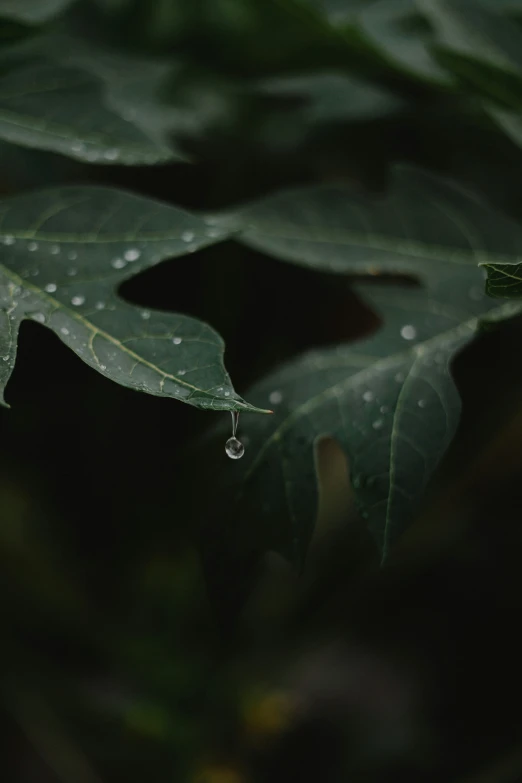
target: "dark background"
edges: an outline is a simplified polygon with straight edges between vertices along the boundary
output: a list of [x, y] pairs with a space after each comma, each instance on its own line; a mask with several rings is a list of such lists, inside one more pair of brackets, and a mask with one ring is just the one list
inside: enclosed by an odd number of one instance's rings
[[[94, 373], [42, 325], [23, 323], [16, 368], [6, 394], [12, 409], [0, 411], [0, 542], [2, 779], [14, 783], [142, 783], [285, 781], [516, 781], [522, 779], [520, 659], [522, 437], [520, 323], [483, 335], [456, 360], [455, 373], [465, 404], [458, 436], [430, 488], [419, 518], [384, 569], [377, 568], [373, 549], [353, 508], [344, 459], [332, 442], [320, 449], [321, 536], [299, 578], [274, 555], [255, 571], [254, 592], [244, 595], [241, 574], [231, 574], [237, 600], [229, 602], [209, 588], [200, 559], [202, 520], [193, 492], [204, 493], [216, 460], [197, 441], [216, 418], [183, 405], [129, 391]], [[262, 0], [240, 2], [135, 0], [125, 3], [77, 3], [70, 18], [86, 37], [128, 51], [181, 62], [186, 109], [200, 125], [197, 134], [177, 133], [177, 141], [195, 162], [150, 168], [90, 167], [51, 154], [0, 145], [0, 187], [4, 196], [56, 182], [112, 184], [196, 210], [215, 210], [290, 185], [340, 180], [382, 191], [392, 162], [409, 161], [467, 182], [516, 218], [522, 205], [522, 152], [470, 109], [464, 86], [451, 92], [398, 72], [295, 5]], [[189, 264], [168, 261], [125, 284], [120, 293], [133, 304], [191, 314], [211, 323], [227, 341], [226, 364], [240, 393], [274, 365], [307, 349], [358, 338], [378, 325], [343, 280], [288, 266], [229, 242], [192, 255]], [[331, 69], [366, 75], [401, 99], [402, 109], [381, 119], [303, 125], [299, 99], [275, 101], [252, 90], [257, 79]], [[0, 20], [2, 39], [14, 42], [36, 31]], [[232, 513], [225, 502], [214, 511], [218, 517]]]

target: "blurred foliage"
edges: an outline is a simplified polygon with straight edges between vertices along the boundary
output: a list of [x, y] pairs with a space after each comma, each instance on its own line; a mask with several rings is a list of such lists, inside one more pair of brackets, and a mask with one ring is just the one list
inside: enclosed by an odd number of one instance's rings
[[[518, 618], [522, 605], [520, 566], [522, 449], [520, 319], [484, 326], [451, 365], [463, 409], [453, 442], [383, 568], [365, 523], [345, 452], [331, 438], [330, 421], [313, 420], [314, 452], [296, 446], [292, 470], [311, 487], [314, 478], [301, 468], [305, 452], [317, 468], [319, 512], [300, 572], [258, 542], [260, 505], [280, 492], [270, 461], [264, 485], [239, 509], [226, 493], [242, 473], [224, 457], [225, 429], [208, 436], [212, 416], [159, 397], [139, 395], [94, 372], [37, 320], [21, 322], [17, 361], [6, 392], [12, 409], [1, 411], [0, 566], [3, 616], [2, 673], [3, 779], [19, 783], [179, 783], [259, 783], [295, 780], [389, 782], [518, 781], [522, 773]], [[305, 350], [324, 357], [326, 346], [362, 340], [380, 327], [379, 315], [352, 282], [363, 271], [367, 291], [377, 272], [385, 304], [399, 285], [410, 303], [425, 296], [411, 277], [424, 278], [403, 247], [386, 248], [376, 260], [360, 243], [338, 242], [336, 258], [312, 237], [317, 214], [294, 204], [273, 209], [282, 226], [300, 226], [299, 246], [276, 240], [255, 210], [267, 194], [340, 187], [382, 227], [391, 217], [358, 193], [383, 193], [397, 161], [452, 179], [477, 210], [453, 227], [429, 217], [427, 190], [420, 190], [405, 212], [420, 243], [462, 249], [466, 230], [474, 276], [484, 248], [490, 253], [490, 293], [518, 296], [522, 287], [517, 233], [522, 203], [522, 2], [514, 0], [0, 0], [0, 186], [4, 205], [24, 193], [74, 185], [124, 189], [210, 218], [212, 227], [226, 221], [231, 237], [176, 259], [171, 247], [148, 268], [121, 283], [118, 293], [128, 306], [183, 313], [211, 324], [225, 339], [227, 368], [241, 394], [256, 381], [264, 399], [278, 389], [283, 361], [300, 368]], [[239, 428], [248, 450], [261, 449], [266, 434], [249, 433], [246, 415]], [[422, 417], [410, 429], [428, 450], [436, 439]], [[377, 461], [382, 447], [372, 431], [363, 444]], [[300, 493], [302, 518], [316, 515], [307, 493]], [[338, 213], [328, 204], [320, 218], [330, 231]], [[249, 202], [253, 224], [231, 226]], [[276, 510], [271, 514], [270, 545], [281, 534]], [[308, 400], [314, 389], [302, 383], [291, 392]], [[439, 315], [452, 301], [441, 287]], [[511, 316], [516, 310], [489, 300]]]

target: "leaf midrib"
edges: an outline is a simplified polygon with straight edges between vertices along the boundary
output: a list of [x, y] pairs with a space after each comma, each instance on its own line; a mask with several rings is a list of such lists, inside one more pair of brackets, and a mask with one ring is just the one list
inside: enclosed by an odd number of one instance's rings
[[[365, 377], [372, 374], [377, 369], [381, 372], [396, 364], [400, 357], [412, 354], [422, 355], [428, 346], [435, 345], [439, 342], [443, 341], [460, 330], [473, 329], [481, 320], [481, 316], [474, 316], [469, 319], [437, 335], [402, 352], [397, 353], [384, 359], [380, 359], [370, 366], [323, 390], [317, 395], [307, 400], [291, 412], [280, 424], [272, 434], [265, 442], [259, 451], [254, 461], [245, 475], [244, 484], [253, 476], [269, 447], [275, 442], [280, 441], [282, 435], [294, 421], [299, 419], [302, 415], [306, 415], [318, 405], [330, 397], [338, 397], [340, 392], [346, 391], [352, 382], [358, 383], [363, 382]], [[501, 314], [503, 310], [507, 313], [512, 310], [512, 302], [493, 309], [483, 315], [482, 317]], [[394, 412], [394, 421], [397, 411], [397, 407]], [[386, 501], [389, 508], [389, 495]]]
[[[510, 264], [517, 263], [512, 257], [501, 254], [492, 257], [487, 250], [481, 251], [481, 260], [477, 262], [477, 253], [472, 250], [468, 253], [462, 250], [438, 245], [425, 245], [409, 240], [407, 245], [396, 241], [393, 237], [385, 236], [381, 239], [372, 234], [367, 236], [351, 232], [342, 233], [336, 232], [339, 239], [320, 236], [312, 237], [287, 234], [282, 232], [264, 231], [257, 226], [256, 229], [245, 229], [243, 236], [253, 244], [257, 244], [266, 250], [270, 250], [263, 241], [256, 243], [257, 232], [263, 237], [295, 242], [318, 243], [329, 245], [351, 245], [359, 247], [396, 253], [404, 256], [434, 260], [444, 263], [456, 264], [469, 266], [470, 262], [477, 263], [482, 266], [491, 263], [499, 263]], [[278, 255], [293, 260], [296, 255], [284, 249], [277, 251]], [[344, 268], [356, 267], [356, 263], [348, 261]], [[305, 263], [302, 259], [298, 259], [299, 264]], [[314, 261], [308, 263], [317, 266]], [[341, 266], [342, 262], [336, 265]]]
[[53, 306], [55, 310], [64, 311], [70, 317], [85, 326], [91, 334], [89, 342], [89, 348], [97, 364], [100, 364], [91, 345], [93, 339], [98, 335], [114, 345], [121, 351], [134, 359], [137, 363], [148, 367], [159, 375], [165, 380], [167, 379], [172, 380], [182, 386], [197, 392], [209, 395], [208, 392], [187, 382], [176, 376], [164, 371], [125, 346], [118, 340], [103, 330], [98, 328], [78, 312], [73, 311], [66, 307], [60, 302], [40, 289], [17, 275], [2, 264], [0, 264], [0, 270], [17, 285], [30, 291]]
[[[111, 137], [109, 133], [101, 131], [94, 133], [86, 132], [79, 128], [80, 134], [73, 132], [65, 126], [50, 122], [46, 120], [39, 121], [32, 117], [4, 109], [0, 109], [0, 121], [24, 129], [44, 134], [67, 141], [79, 140], [83, 143], [99, 146], [109, 146], [123, 148], [129, 152], [138, 152], [149, 155], [154, 153], [146, 144], [125, 141], [122, 143], [120, 138], [116, 143], [115, 137]], [[163, 153], [159, 147], [155, 154], [159, 157], [167, 157], [168, 148], [163, 148]], [[124, 122], [115, 112], [114, 117]]]

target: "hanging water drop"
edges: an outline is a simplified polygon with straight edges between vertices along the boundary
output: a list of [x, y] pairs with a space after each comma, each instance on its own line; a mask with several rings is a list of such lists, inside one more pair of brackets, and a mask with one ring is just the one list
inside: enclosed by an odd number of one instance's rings
[[239, 418], [239, 412], [231, 411], [232, 423], [232, 436], [227, 441], [225, 445], [225, 450], [228, 457], [235, 460], [242, 458], [245, 452], [244, 445], [236, 437]]

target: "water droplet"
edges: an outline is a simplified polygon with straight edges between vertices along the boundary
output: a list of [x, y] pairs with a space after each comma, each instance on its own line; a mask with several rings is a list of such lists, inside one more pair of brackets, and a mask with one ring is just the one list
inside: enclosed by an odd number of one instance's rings
[[72, 152], [81, 153], [85, 151], [85, 145], [80, 142], [76, 142], [71, 145]]
[[44, 314], [39, 312], [32, 315], [32, 319], [37, 322], [42, 324], [45, 323], [46, 318]]
[[184, 376], [186, 374], [186, 370], [184, 369], [180, 369], [177, 374], [180, 376]]
[[426, 400], [422, 399], [419, 399], [417, 405], [421, 408], [425, 408], [427, 404]]
[[232, 437], [227, 440], [225, 447], [226, 455], [231, 459], [236, 460], [242, 458], [245, 452], [244, 446], [236, 437]]
[[68, 253], [68, 256], [69, 260], [76, 260], [78, 256], [77, 252], [76, 251], [72, 251]]
[[401, 337], [406, 340], [411, 340], [415, 339], [417, 333], [416, 329], [413, 325], [407, 324], [402, 327], [400, 331]]
[[3, 242], [6, 245], [11, 245], [15, 243], [15, 238], [12, 236], [8, 235], [4, 237]]
[[38, 248], [38, 244], [35, 242], [29, 242], [27, 246], [27, 249], [32, 252], [37, 250]]
[[53, 254], [59, 254], [60, 252], [60, 248], [58, 245], [54, 244], [50, 246], [50, 253]]
[[174, 337], [172, 340], [172, 342], [176, 345], [177, 345], [181, 344], [182, 340], [182, 338], [178, 337]]
[[49, 293], [54, 293], [57, 289], [57, 285], [54, 283], [50, 283], [45, 286], [45, 291]]
[[69, 331], [66, 327], [62, 327], [60, 330], [61, 333], [66, 336], [69, 335]]
[[369, 402], [373, 400], [374, 398], [374, 393], [369, 390], [368, 390], [363, 393], [363, 399], [365, 402]]
[[80, 306], [84, 304], [85, 302], [85, 297], [82, 295], [76, 295], [78, 296], [74, 296], [71, 300], [71, 303], [75, 306]]
[[271, 404], [276, 405], [281, 403], [283, 399], [283, 395], [280, 390], [275, 390], [271, 392], [269, 396], [269, 400]]
[[230, 459], [240, 459], [244, 454], [245, 450], [244, 446], [237, 438], [237, 431], [239, 420], [239, 412], [235, 411], [231, 411], [232, 427], [232, 436], [226, 441], [225, 450]]
[[102, 310], [105, 308], [105, 304], [103, 301], [99, 301], [95, 303], [95, 309], [98, 310]]
[[384, 423], [383, 419], [381, 419], [379, 418], [372, 423], [372, 427], [376, 430], [377, 430], [381, 429]]
[[124, 257], [126, 261], [131, 262], [138, 260], [140, 257], [141, 253], [138, 249], [132, 248], [131, 248], [124, 253]]
[[194, 240], [195, 236], [194, 232], [190, 231], [186, 230], [188, 231], [184, 231], [181, 235], [181, 238], [183, 242], [188, 243], [192, 242]]
[[215, 238], [219, 237], [223, 234], [223, 230], [221, 228], [217, 227], [211, 227], [206, 230], [206, 235], [210, 238]]
[[116, 160], [119, 156], [119, 150], [116, 148], [111, 148], [107, 150], [106, 150], [104, 154], [104, 158], [108, 160]]
[[146, 320], [150, 319], [151, 315], [150, 311], [144, 310], [142, 311], [141, 312], [141, 318], [144, 320]]
[[107, 369], [105, 365], [101, 364], [100, 366], [100, 370], [102, 371], [105, 371]]
[[384, 405], [380, 407], [380, 412], [383, 414], [387, 413], [389, 409], [388, 406]]
[[2, 358], [4, 362], [8, 362], [9, 360], [9, 356], [7, 355], [5, 356], [2, 357]]
[[229, 392], [231, 391], [225, 391], [224, 394], [225, 397], [229, 397], [231, 393]]
[[75, 268], [69, 268], [67, 272], [68, 276], [74, 276], [76, 275], [78, 270]]
[[111, 266], [116, 269], [121, 269], [125, 267], [126, 266], [126, 262], [122, 259], [121, 258], [117, 258], [111, 261]]
[[395, 374], [394, 378], [396, 382], [400, 383], [404, 381], [405, 379], [405, 377], [403, 373], [399, 372]]

